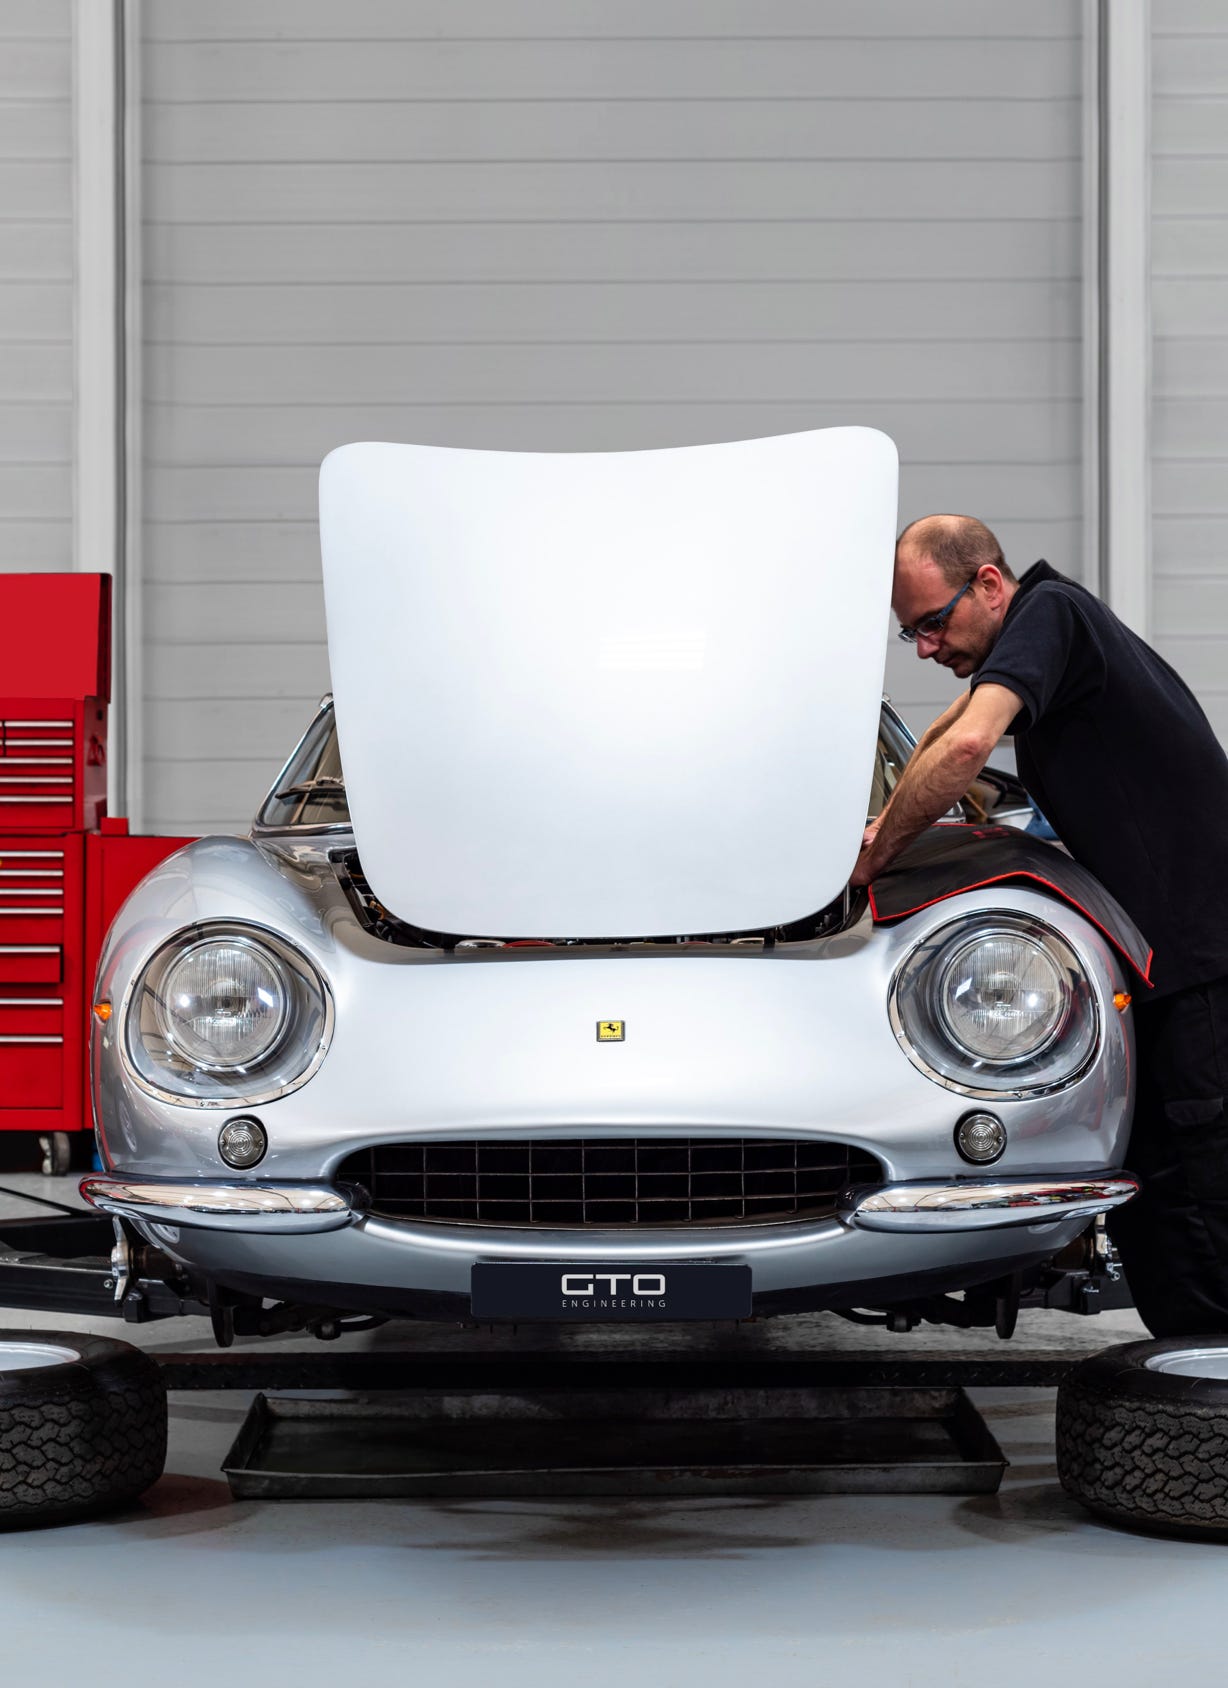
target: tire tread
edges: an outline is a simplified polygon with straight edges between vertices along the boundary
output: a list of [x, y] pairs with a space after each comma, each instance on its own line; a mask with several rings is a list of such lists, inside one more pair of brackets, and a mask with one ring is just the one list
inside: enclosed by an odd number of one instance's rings
[[156, 1362], [127, 1344], [107, 1343], [115, 1351], [99, 1363], [63, 1368], [42, 1378], [37, 1370], [30, 1373], [19, 1396], [0, 1402], [0, 1527], [24, 1523], [64, 1521], [132, 1501], [157, 1480], [165, 1466], [167, 1436], [167, 1396]]
[[1124, 1523], [1228, 1537], [1228, 1405], [1167, 1402], [1105, 1391], [1079, 1377], [1077, 1368], [1058, 1388], [1056, 1435], [1058, 1474], [1065, 1492], [1095, 1511]]

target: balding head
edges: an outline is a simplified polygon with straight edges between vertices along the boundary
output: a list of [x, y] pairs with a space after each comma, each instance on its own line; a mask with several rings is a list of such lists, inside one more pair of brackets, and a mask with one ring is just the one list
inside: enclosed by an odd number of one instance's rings
[[932, 558], [945, 582], [955, 589], [974, 577], [980, 568], [987, 565], [995, 567], [1008, 582], [1015, 583], [1015, 577], [1006, 564], [999, 542], [991, 530], [978, 519], [965, 515], [940, 513], [924, 517], [908, 525], [898, 538], [896, 549], [897, 565], [902, 554]]
[[987, 526], [972, 516], [935, 513], [908, 525], [897, 540], [892, 603], [902, 627], [914, 627], [950, 607], [948, 617], [938, 630], [921, 634], [915, 642], [919, 658], [935, 660], [965, 678], [983, 663], [997, 637], [1018, 582], [1006, 564], [997, 539]]

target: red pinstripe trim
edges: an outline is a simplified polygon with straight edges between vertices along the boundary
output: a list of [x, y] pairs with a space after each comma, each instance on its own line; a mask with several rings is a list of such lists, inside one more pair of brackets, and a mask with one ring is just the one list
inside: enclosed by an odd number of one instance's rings
[[1141, 969], [1114, 935], [1071, 895], [1041, 875], [1025, 870], [1016, 870], [971, 883], [965, 884], [906, 910], [886, 916], [879, 916], [872, 883], [867, 889], [873, 919], [878, 922], [905, 918], [964, 892], [1022, 878], [1030, 879], [1042, 885], [1073, 907], [1101, 932], [1149, 988], [1154, 988], [1149, 976], [1155, 951], [1149, 947], [1145, 966]]

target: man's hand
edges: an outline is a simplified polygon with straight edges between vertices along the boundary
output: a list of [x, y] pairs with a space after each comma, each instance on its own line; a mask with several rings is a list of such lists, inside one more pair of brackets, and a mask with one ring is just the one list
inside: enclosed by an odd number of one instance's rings
[[867, 865], [882, 819], [881, 815], [864, 828], [860, 853], [849, 882], [851, 888], [859, 888], [868, 884], [873, 876]]

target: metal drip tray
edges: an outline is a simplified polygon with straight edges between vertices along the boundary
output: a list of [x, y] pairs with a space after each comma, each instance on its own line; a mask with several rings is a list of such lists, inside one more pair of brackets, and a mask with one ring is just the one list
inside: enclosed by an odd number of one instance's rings
[[989, 1493], [998, 1489], [1007, 1461], [980, 1415], [961, 1388], [835, 1388], [734, 1387], [663, 1392], [630, 1385], [588, 1393], [485, 1388], [372, 1395], [257, 1395], [223, 1468], [237, 1498], [485, 1497], [857, 1493]]

